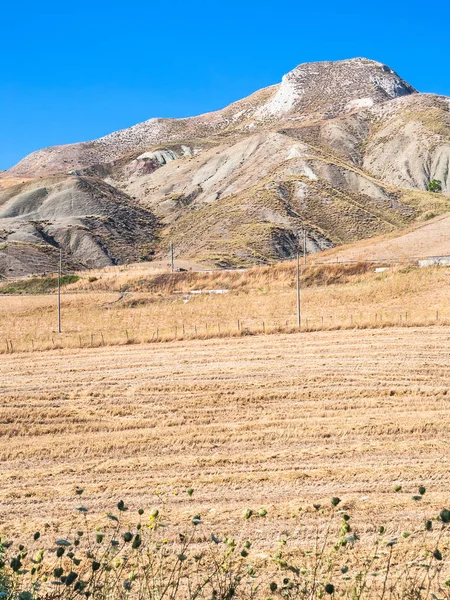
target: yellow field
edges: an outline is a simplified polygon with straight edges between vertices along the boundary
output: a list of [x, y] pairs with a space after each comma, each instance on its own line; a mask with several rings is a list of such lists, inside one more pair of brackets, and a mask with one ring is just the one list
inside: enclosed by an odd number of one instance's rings
[[[28, 531], [47, 522], [50, 535], [63, 535], [78, 502], [73, 493], [76, 486], [85, 488], [83, 502], [99, 514], [113, 507], [122, 496], [132, 508], [159, 504], [154, 490], [168, 491], [175, 515], [182, 520], [199, 511], [205, 522], [230, 530], [242, 530], [242, 511], [247, 507], [268, 509], [267, 521], [250, 520], [244, 530], [264, 548], [290, 526], [291, 514], [301, 508], [312, 518], [311, 502], [328, 502], [331, 495], [341, 496], [345, 509], [351, 510], [357, 531], [373, 531], [376, 524], [385, 523], [388, 534], [410, 527], [447, 504], [450, 479], [446, 456], [450, 438], [450, 327], [432, 327], [302, 333], [75, 350], [65, 350], [2, 356], [0, 386], [1, 532]], [[410, 501], [420, 483], [428, 488], [422, 503]], [[196, 491], [190, 500], [184, 491], [191, 485]], [[397, 495], [391, 489], [396, 482], [404, 486]], [[312, 534], [307, 525], [304, 539]], [[397, 520], [391, 524], [393, 510]]]
[[[124, 269], [84, 274], [79, 281], [64, 288], [62, 299], [62, 335], [57, 334], [56, 295], [28, 296], [0, 296], [0, 353], [67, 347], [80, 347], [205, 337], [233, 336], [251, 333], [290, 330], [296, 327], [296, 307], [295, 264], [285, 263], [270, 267], [256, 268], [243, 272], [192, 273], [158, 274], [150, 270]], [[398, 266], [377, 274], [373, 265], [344, 265], [303, 269], [302, 274], [302, 328], [307, 329], [324, 329], [450, 323], [450, 268], [432, 268], [422, 269]], [[189, 293], [198, 290], [227, 290], [225, 294]]]

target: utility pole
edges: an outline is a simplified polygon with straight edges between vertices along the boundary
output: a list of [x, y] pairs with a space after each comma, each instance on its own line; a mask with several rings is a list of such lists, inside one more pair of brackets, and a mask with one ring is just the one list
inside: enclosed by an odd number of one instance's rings
[[62, 250], [60, 247], [59, 252], [59, 258], [58, 281], [58, 293], [57, 297], [58, 313], [58, 333], [61, 333], [61, 286], [62, 264]]
[[172, 274], [174, 271], [174, 254], [173, 243], [171, 240], [170, 245], [170, 253], [171, 269]]
[[305, 266], [306, 264], [306, 231], [307, 230], [303, 229], [303, 262]]
[[297, 325], [299, 329], [301, 326], [301, 308], [300, 287], [300, 271], [299, 252], [297, 248], [297, 256], [296, 254], [297, 260], [296, 266], [297, 276]]

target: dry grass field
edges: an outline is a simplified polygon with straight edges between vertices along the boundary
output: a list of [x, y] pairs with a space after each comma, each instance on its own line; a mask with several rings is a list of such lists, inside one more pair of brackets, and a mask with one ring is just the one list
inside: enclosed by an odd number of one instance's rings
[[[0, 353], [68, 347], [80, 347], [193, 338], [203, 338], [285, 330], [296, 328], [296, 291], [295, 264], [283, 263], [271, 267], [256, 267], [246, 271], [202, 273], [157, 273], [144, 267], [82, 274], [78, 281], [63, 288], [62, 305], [62, 335], [57, 334], [56, 295], [0, 295]], [[357, 264], [302, 268], [302, 328], [307, 330], [441, 323], [450, 323], [450, 268], [431, 268], [421, 269], [398, 265], [378, 274], [372, 264]], [[224, 294], [192, 293], [196, 291], [225, 290]]]
[[[253, 536], [261, 550], [271, 545], [278, 535], [297, 527], [291, 516], [303, 509], [305, 541], [311, 534], [314, 515], [313, 502], [328, 503], [332, 494], [342, 498], [344, 508], [351, 511], [357, 532], [373, 531], [376, 524], [384, 523], [390, 536], [448, 505], [450, 480], [447, 459], [450, 436], [450, 326], [364, 330], [328, 331], [114, 347], [90, 348], [2, 356], [0, 370], [0, 489], [0, 533], [25, 532], [47, 523], [48, 535], [64, 535], [79, 500], [73, 495], [77, 485], [85, 489], [83, 501], [96, 514], [104, 514], [122, 496], [132, 509], [161, 505], [156, 489], [168, 493], [174, 516], [181, 520], [200, 512], [205, 524]], [[268, 509], [267, 521], [249, 520], [243, 527], [242, 512], [246, 507]], [[420, 483], [428, 488], [421, 503], [410, 500]], [[196, 490], [191, 499], [184, 490], [191, 486]], [[402, 492], [393, 493], [393, 484], [402, 484]]]

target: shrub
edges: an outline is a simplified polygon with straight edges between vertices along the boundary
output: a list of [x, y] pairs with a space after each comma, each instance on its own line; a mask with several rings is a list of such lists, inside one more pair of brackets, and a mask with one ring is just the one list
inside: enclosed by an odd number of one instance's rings
[[434, 179], [428, 183], [427, 189], [430, 192], [438, 193], [442, 191], [442, 183], [440, 180]]

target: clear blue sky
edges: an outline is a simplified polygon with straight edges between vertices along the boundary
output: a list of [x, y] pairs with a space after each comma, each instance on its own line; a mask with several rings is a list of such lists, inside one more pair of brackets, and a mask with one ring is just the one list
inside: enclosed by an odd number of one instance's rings
[[355, 1], [251, 0], [183, 0], [135, 0], [47, 1], [37, 2], [6, 0], [1, 12], [0, 59], [0, 169], [8, 168], [29, 152], [42, 147], [91, 139], [156, 116], [173, 117], [189, 116], [220, 108], [264, 86], [279, 82], [283, 74], [302, 62], [363, 56], [385, 62], [419, 90], [450, 95], [448, 28], [450, 20], [449, 0], [408, 1], [402, 0]]

